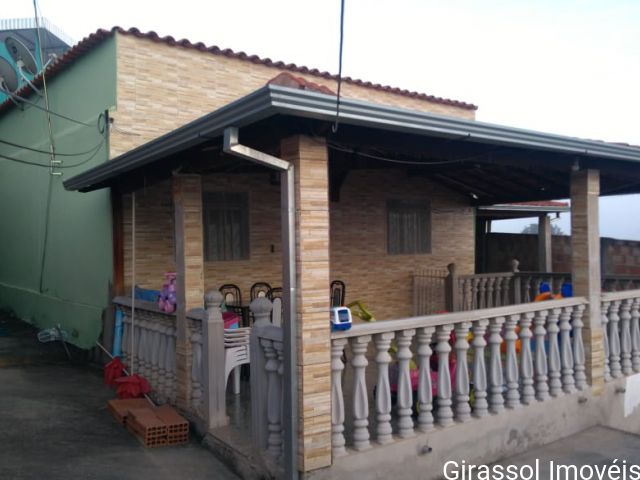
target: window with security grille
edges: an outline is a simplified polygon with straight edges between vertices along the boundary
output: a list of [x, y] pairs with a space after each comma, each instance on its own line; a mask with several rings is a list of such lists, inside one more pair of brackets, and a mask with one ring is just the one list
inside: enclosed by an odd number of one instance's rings
[[204, 192], [203, 197], [203, 213], [204, 253], [206, 261], [225, 261], [244, 260], [249, 258], [249, 202], [247, 193], [225, 192]]
[[389, 254], [425, 254], [431, 252], [431, 213], [430, 202], [425, 201], [387, 200], [387, 250]]

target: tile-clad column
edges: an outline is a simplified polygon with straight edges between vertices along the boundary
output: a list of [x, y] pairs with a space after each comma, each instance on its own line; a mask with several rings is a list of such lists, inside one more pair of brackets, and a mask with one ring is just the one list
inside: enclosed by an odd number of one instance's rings
[[585, 363], [587, 380], [591, 385], [595, 394], [601, 393], [604, 387], [604, 364], [603, 333], [601, 323], [601, 280], [600, 257], [599, 218], [598, 204], [600, 188], [599, 170], [580, 170], [572, 173], [571, 178], [571, 217], [572, 277], [574, 296], [585, 296], [589, 302], [584, 315], [584, 323], [583, 336], [585, 351]]
[[280, 157], [293, 163], [295, 167], [296, 224], [297, 320], [298, 415], [299, 428], [298, 452], [299, 470], [307, 471], [331, 465], [331, 379], [329, 309], [329, 209], [328, 186], [328, 152], [324, 141], [302, 136], [295, 136], [282, 140]]
[[195, 307], [202, 307], [204, 302], [203, 255], [202, 196], [201, 177], [197, 175], [175, 175], [172, 180], [172, 193], [174, 208], [174, 224], [176, 263], [176, 294], [177, 300], [176, 349], [177, 402], [179, 407], [186, 409], [190, 402], [191, 376], [191, 346], [189, 340], [190, 336], [187, 330], [186, 312]]

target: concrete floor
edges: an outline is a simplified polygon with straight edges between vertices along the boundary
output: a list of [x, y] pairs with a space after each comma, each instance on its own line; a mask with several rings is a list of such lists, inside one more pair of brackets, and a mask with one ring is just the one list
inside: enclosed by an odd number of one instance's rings
[[[539, 463], [539, 477], [535, 480], [569, 480], [574, 478], [572, 473], [568, 477], [562, 469], [559, 476], [556, 468], [551, 477], [550, 466], [552, 461], [554, 465], [574, 465], [579, 468], [584, 465], [596, 466], [600, 467], [614, 465], [613, 461], [617, 458], [616, 464], [622, 468], [626, 460], [627, 470], [627, 478], [629, 478], [629, 466], [633, 464], [640, 465], [640, 436], [634, 435], [604, 427], [594, 427], [567, 438], [513, 457], [504, 460], [495, 464], [504, 466], [515, 465], [519, 468], [525, 465], [535, 466], [537, 459]], [[589, 477], [586, 469], [583, 477]], [[623, 478], [621, 469], [619, 479]], [[598, 478], [595, 473], [593, 479]], [[606, 474], [603, 478], [609, 478]]]
[[[59, 480], [72, 478], [98, 480], [143, 480], [147, 479], [162, 480], [238, 479], [232, 472], [193, 438], [188, 445], [151, 449], [145, 448], [124, 428], [116, 422], [106, 409], [107, 400], [115, 397], [114, 391], [103, 384], [100, 370], [84, 365], [71, 366], [60, 342], [41, 345], [35, 338], [36, 330], [0, 312], [0, 479], [23, 480]], [[77, 364], [80, 359], [77, 350], [71, 351]]]

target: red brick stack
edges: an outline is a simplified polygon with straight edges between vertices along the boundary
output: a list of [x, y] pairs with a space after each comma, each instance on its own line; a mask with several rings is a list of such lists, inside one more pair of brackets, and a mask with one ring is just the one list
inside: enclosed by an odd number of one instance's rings
[[153, 448], [168, 445], [177, 445], [187, 443], [189, 436], [189, 425], [187, 420], [176, 412], [171, 406], [167, 405], [156, 407], [145, 399], [115, 399], [108, 402], [107, 408], [117, 421], [122, 424], [143, 443], [146, 447]]

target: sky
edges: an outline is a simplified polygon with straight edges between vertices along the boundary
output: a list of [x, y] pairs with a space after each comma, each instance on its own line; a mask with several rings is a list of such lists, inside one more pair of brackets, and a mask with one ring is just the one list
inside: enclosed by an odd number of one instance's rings
[[[345, 0], [343, 75], [478, 104], [477, 120], [579, 137], [640, 145], [640, 92], [640, 0]], [[138, 0], [85, 1], [69, 0], [37, 0], [40, 13], [77, 41], [99, 28], [132, 27], [227, 48], [338, 73], [340, 0], [181, 0], [177, 2]], [[606, 197], [600, 200], [601, 236], [640, 240], [640, 196]], [[5, 0], [1, 14], [3, 18], [33, 17], [33, 0]], [[494, 230], [518, 231], [533, 219], [495, 227]], [[567, 234], [571, 230], [567, 217], [556, 221]]]

